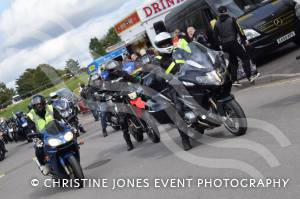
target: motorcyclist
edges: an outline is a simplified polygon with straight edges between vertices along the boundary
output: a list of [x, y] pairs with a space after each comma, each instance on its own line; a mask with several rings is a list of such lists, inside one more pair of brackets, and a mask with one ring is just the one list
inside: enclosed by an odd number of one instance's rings
[[[157, 49], [160, 53], [160, 55], [156, 57], [156, 64], [158, 63], [165, 71], [166, 74], [173, 74], [177, 73], [180, 69], [181, 64], [185, 64], [185, 60], [174, 60], [172, 56], [172, 55], [174, 48], [171, 34], [170, 34], [166, 32], [161, 32], [163, 33], [158, 34], [155, 39], [155, 44], [157, 47]], [[177, 93], [174, 87], [170, 89], [170, 93], [169, 94], [175, 104], [179, 114], [181, 115], [183, 114], [183, 110], [182, 105], [177, 99]], [[188, 135], [184, 132], [178, 128], [180, 136], [181, 136], [184, 150], [190, 150], [192, 147]], [[176, 48], [180, 48], [188, 52], [191, 52], [191, 50], [188, 46], [188, 42], [182, 38], [180, 38]]]
[[[54, 106], [54, 110], [55, 108], [55, 103], [56, 103], [60, 100], [64, 100], [68, 102], [70, 106], [70, 107], [74, 112], [75, 110], [76, 118], [77, 116], [79, 111], [78, 110], [76, 106], [75, 108], [75, 105], [67, 99], [59, 96], [56, 92], [53, 92], [49, 94], [50, 101], [48, 102]], [[86, 132], [81, 124], [79, 124], [79, 130], [83, 133], [85, 133]]]
[[[32, 97], [31, 104], [33, 108], [27, 115], [29, 118], [29, 122], [30, 122], [34, 123], [35, 129], [35, 131], [41, 133], [42, 131], [46, 126], [48, 124], [54, 120], [61, 120], [61, 117], [59, 113], [56, 109], [54, 109], [52, 105], [47, 105], [45, 98], [41, 95], [36, 95]], [[37, 159], [40, 163], [42, 172], [44, 175], [48, 175], [50, 170], [49, 170], [48, 166], [45, 165], [44, 160], [44, 149], [35, 147], [35, 152]]]
[[[135, 79], [122, 70], [122, 67], [120, 63], [116, 64], [118, 62], [112, 62], [110, 63], [109, 63], [104, 66], [104, 70], [106, 71], [106, 77], [104, 82], [107, 82], [105, 83], [101, 82], [100, 84], [96, 83], [94, 84], [97, 85], [102, 85], [106, 84], [106, 83], [110, 85], [110, 88], [115, 88], [119, 90], [117, 91], [123, 90], [117, 82], [115, 82], [118, 78], [122, 82], [127, 85], [127, 82], [136, 82], [136, 79]], [[118, 113], [120, 121], [121, 128], [123, 132], [123, 136], [125, 141], [127, 145], [127, 150], [130, 151], [134, 149], [130, 136], [129, 131], [127, 112], [128, 112], [125, 107], [125, 106], [121, 105], [123, 106], [118, 107], [119, 112]], [[115, 94], [118, 93], [113, 90], [112, 90]], [[118, 96], [117, 98], [116, 96], [117, 100], [118, 102]]]

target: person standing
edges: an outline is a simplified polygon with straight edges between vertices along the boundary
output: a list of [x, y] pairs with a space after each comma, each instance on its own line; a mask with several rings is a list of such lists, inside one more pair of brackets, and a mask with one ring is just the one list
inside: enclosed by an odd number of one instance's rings
[[229, 54], [229, 58], [231, 78], [234, 83], [232, 84], [236, 86], [241, 86], [237, 78], [238, 66], [239, 66], [238, 62], [238, 58], [240, 58], [242, 62], [243, 68], [247, 78], [250, 82], [254, 82], [258, 75], [252, 76], [251, 73], [251, 63], [250, 58], [243, 46], [238, 42], [238, 36], [239, 36], [243, 45], [247, 47], [250, 46], [249, 42], [246, 37], [243, 31], [240, 27], [235, 18], [231, 17], [228, 13], [227, 7], [223, 6], [219, 6], [218, 10], [220, 14], [219, 18], [215, 24], [214, 33], [223, 51]]
[[187, 28], [186, 33], [187, 31], [187, 37], [186, 35], [187, 41], [188, 42], [194, 42], [194, 41], [202, 44], [209, 48], [212, 46], [209, 44], [207, 36], [203, 33], [202, 32], [198, 32], [193, 26], [191, 26]]

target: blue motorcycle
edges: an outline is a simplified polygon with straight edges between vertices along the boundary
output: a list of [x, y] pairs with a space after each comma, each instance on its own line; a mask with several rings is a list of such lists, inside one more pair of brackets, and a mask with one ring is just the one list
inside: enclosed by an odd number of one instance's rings
[[[29, 136], [33, 138], [33, 142], [35, 147], [39, 148], [43, 148], [45, 157], [44, 156], [45, 164], [50, 170], [50, 175], [55, 179], [67, 179], [76, 180], [76, 183], [82, 187], [83, 183], [84, 176], [80, 162], [79, 143], [78, 143], [75, 135], [73, 134], [72, 129], [64, 124], [57, 121], [53, 121], [47, 125], [45, 129], [40, 133], [31, 133]], [[42, 168], [36, 158], [35, 161], [40, 168]]]

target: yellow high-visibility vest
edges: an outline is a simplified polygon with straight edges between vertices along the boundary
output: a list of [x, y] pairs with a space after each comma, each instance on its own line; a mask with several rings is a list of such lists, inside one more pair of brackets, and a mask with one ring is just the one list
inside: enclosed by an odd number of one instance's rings
[[178, 43], [176, 47], [179, 48], [183, 49], [184, 50], [189, 53], [192, 53], [191, 48], [190, 50], [189, 43], [184, 39], [179, 39]]
[[53, 111], [53, 107], [52, 105], [48, 105], [47, 104], [46, 109], [45, 119], [44, 119], [37, 115], [33, 109], [26, 115], [34, 122], [37, 129], [41, 132], [46, 126], [48, 124], [54, 120]]

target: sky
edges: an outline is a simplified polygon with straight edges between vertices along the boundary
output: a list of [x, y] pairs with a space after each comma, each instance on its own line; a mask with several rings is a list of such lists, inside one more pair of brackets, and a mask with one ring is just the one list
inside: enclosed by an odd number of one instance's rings
[[63, 68], [65, 65], [65, 61], [71, 58], [78, 60], [80, 64], [84, 67], [92, 61], [88, 47], [90, 39], [95, 36], [99, 38], [105, 35], [109, 28], [149, 0], [88, 0], [84, 1], [80, 0], [0, 0], [0, 81], [5, 83], [10, 87], [14, 87], [14, 81], [28, 68], [35, 68], [38, 64], [47, 63], [57, 68]]

